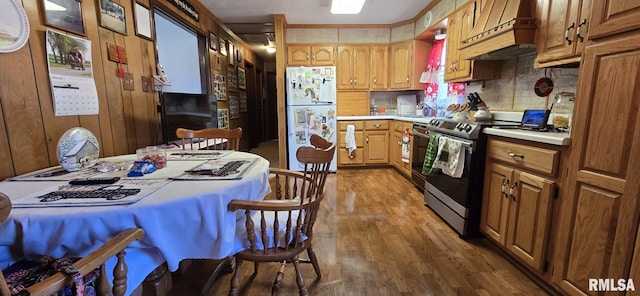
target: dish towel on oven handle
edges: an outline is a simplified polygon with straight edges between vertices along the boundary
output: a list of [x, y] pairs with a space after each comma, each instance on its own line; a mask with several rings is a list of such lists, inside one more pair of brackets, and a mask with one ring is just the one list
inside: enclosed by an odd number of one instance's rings
[[345, 148], [348, 150], [350, 159], [351, 158], [353, 158], [353, 152], [356, 150], [357, 146], [355, 138], [355, 126], [353, 125], [347, 125], [347, 127], [345, 137]]
[[444, 174], [448, 175], [455, 178], [459, 178], [462, 176], [465, 159], [465, 155], [464, 142], [444, 136], [439, 137], [438, 151], [433, 164], [433, 168], [440, 168]]
[[432, 167], [436, 157], [438, 149], [438, 144], [440, 135], [436, 134], [431, 134], [426, 150], [425, 155], [424, 161], [423, 163], [422, 174], [429, 175], [433, 173], [434, 169]]

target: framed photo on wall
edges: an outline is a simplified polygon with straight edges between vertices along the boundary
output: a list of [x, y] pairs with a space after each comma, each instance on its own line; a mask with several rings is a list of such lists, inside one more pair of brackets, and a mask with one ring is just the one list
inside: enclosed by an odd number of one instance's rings
[[221, 55], [227, 56], [227, 51], [226, 46], [227, 48], [227, 41], [223, 39], [220, 39], [220, 49], [219, 51]]
[[153, 23], [150, 9], [143, 4], [139, 3], [135, 0], [133, 0], [134, 14], [134, 18], [135, 32], [137, 36], [153, 41], [153, 36], [152, 34], [153, 30]]
[[242, 51], [240, 49], [236, 49], [236, 61], [239, 63], [243, 62], [242, 61]]
[[218, 111], [218, 128], [225, 129], [229, 128], [228, 127], [229, 119], [229, 109], [225, 108], [218, 108], [217, 113]]
[[44, 12], [43, 15], [45, 25], [80, 35], [85, 35], [81, 5], [81, 1], [77, 0], [64, 0], [56, 1], [55, 3], [47, 0], [41, 0], [41, 4]]
[[114, 2], [110, 0], [99, 0], [99, 8], [98, 6], [99, 14], [100, 26], [121, 34], [127, 35], [127, 30], [125, 14], [125, 10], [123, 6]]
[[228, 64], [230, 65], [234, 65], [235, 63], [235, 57], [234, 59], [235, 49], [233, 43], [229, 42], [228, 43], [228, 51], [229, 55]]
[[213, 51], [217, 51], [218, 49], [218, 40], [216, 36], [213, 32], [209, 32], [209, 46]]

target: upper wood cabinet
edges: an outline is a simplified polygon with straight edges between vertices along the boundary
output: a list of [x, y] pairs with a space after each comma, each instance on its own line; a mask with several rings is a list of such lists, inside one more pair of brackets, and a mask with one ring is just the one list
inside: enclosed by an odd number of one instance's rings
[[380, 90], [388, 88], [389, 58], [389, 45], [371, 45], [371, 59], [370, 64], [371, 68], [370, 75], [370, 89], [375, 90]]
[[314, 45], [287, 45], [287, 62], [289, 66], [330, 66], [335, 64], [334, 55], [334, 46]]
[[370, 61], [371, 57], [369, 45], [360, 45], [358, 46], [338, 46], [338, 52], [336, 72], [337, 86], [338, 89], [369, 89], [369, 83]]
[[593, 2], [591, 21], [589, 25], [589, 38], [597, 38], [640, 28], [640, 1], [634, 0], [601, 0]]
[[500, 61], [478, 61], [464, 60], [460, 58], [459, 49], [461, 42], [469, 37], [474, 26], [476, 15], [479, 15], [481, 4], [476, 1], [471, 1], [448, 16], [446, 43], [445, 69], [444, 80], [447, 82], [460, 82], [478, 80], [485, 80], [496, 79], [500, 77]]
[[583, 51], [592, 29], [592, 24], [589, 18], [592, 3], [591, 0], [549, 0], [543, 2], [539, 39], [537, 43], [537, 53], [536, 62], [539, 67], [553, 66], [570, 63], [580, 62], [581, 55]]
[[336, 102], [336, 106], [337, 116], [366, 116], [370, 115], [370, 101], [369, 92], [365, 91], [341, 91], [343, 90], [337, 92]]
[[390, 67], [391, 71], [390, 76], [390, 88], [395, 89], [421, 89], [423, 85], [419, 83], [419, 79], [426, 62], [429, 47], [427, 43], [419, 40], [411, 40], [392, 44], [390, 51]]
[[[630, 279], [630, 269], [638, 275], [637, 260], [632, 262], [634, 246], [638, 246], [637, 236], [640, 216], [640, 188], [637, 184], [640, 179], [640, 172], [637, 168], [640, 163], [640, 132], [640, 110], [639, 106], [640, 88], [640, 73], [637, 68], [640, 63], [640, 29], [630, 34], [621, 34], [613, 38], [597, 40], [585, 48], [580, 69], [571, 135], [571, 146], [568, 173], [560, 199], [562, 208], [559, 217], [553, 283], [567, 295], [578, 295], [593, 294], [589, 290], [589, 279]], [[617, 3], [630, 3], [636, 1], [617, 1]]]

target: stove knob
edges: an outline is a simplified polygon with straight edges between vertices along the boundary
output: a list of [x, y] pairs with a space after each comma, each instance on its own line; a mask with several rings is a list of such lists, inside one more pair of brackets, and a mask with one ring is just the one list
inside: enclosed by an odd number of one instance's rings
[[468, 125], [467, 125], [465, 130], [467, 131], [465, 132], [470, 132], [472, 130], [472, 126]]

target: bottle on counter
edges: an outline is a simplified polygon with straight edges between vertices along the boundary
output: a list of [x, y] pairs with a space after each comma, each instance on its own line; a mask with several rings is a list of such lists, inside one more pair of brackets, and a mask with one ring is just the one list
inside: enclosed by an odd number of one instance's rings
[[377, 105], [373, 105], [370, 109], [371, 116], [372, 115], [379, 115], [379, 109]]

